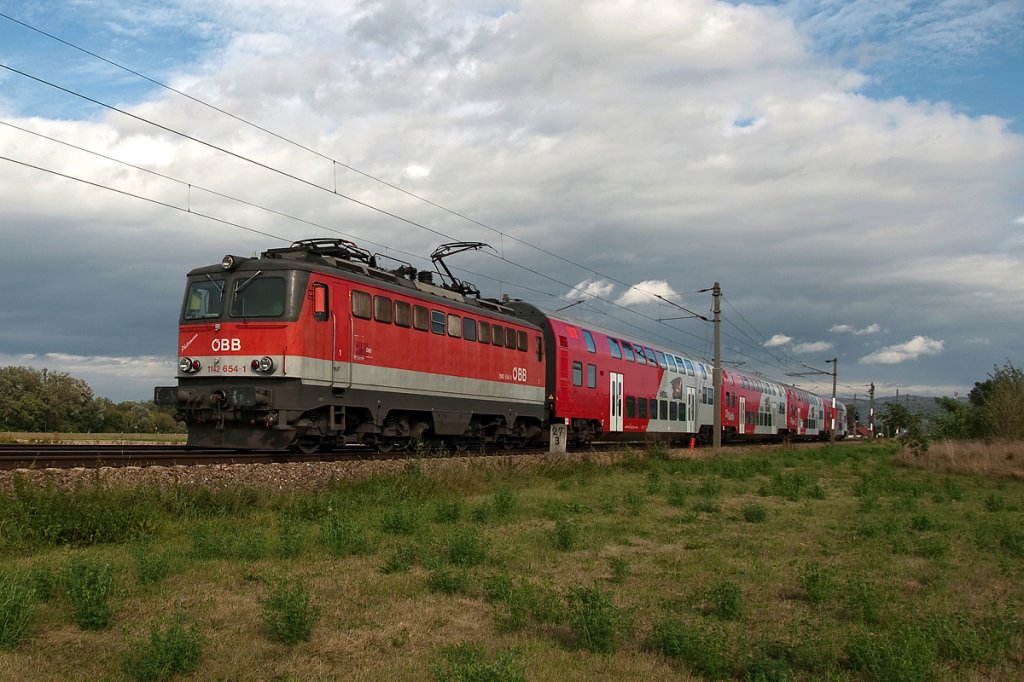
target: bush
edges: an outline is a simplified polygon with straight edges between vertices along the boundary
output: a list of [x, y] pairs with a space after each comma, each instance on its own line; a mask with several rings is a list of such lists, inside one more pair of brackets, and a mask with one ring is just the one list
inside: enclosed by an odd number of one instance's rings
[[444, 662], [435, 667], [434, 675], [437, 682], [526, 682], [526, 678], [522, 665], [511, 652], [500, 653], [495, 660], [489, 661], [487, 654], [482, 647], [465, 642], [446, 647], [443, 652]]
[[187, 674], [197, 667], [201, 653], [203, 641], [198, 626], [193, 623], [187, 624], [179, 614], [166, 628], [152, 627], [149, 639], [134, 643], [125, 653], [123, 659], [123, 669], [131, 679], [143, 682], [167, 680], [177, 674]]
[[742, 507], [742, 515], [745, 521], [752, 523], [763, 523], [767, 520], [768, 514], [768, 509], [763, 505], [755, 503], [748, 503]]
[[263, 621], [269, 638], [273, 641], [290, 645], [309, 640], [313, 629], [321, 614], [321, 608], [313, 603], [300, 578], [290, 580], [282, 578], [272, 582], [265, 597], [260, 600]]
[[109, 627], [112, 617], [112, 608], [109, 601], [113, 590], [113, 573], [110, 565], [75, 557], [68, 561], [65, 572], [65, 589], [71, 604], [74, 622], [81, 628], [87, 630], [101, 630]]
[[15, 647], [28, 636], [32, 619], [37, 609], [36, 596], [26, 576], [16, 573], [2, 573], [0, 577], [0, 649], [10, 649]]
[[677, 618], [669, 618], [656, 623], [649, 642], [652, 649], [666, 656], [678, 659], [684, 663], [688, 669], [699, 675], [713, 679], [723, 678], [730, 674], [728, 645], [721, 629], [685, 623]]
[[725, 620], [738, 620], [742, 612], [742, 593], [738, 585], [730, 581], [725, 581], [716, 584], [709, 589], [707, 597], [711, 613]]
[[811, 562], [802, 569], [799, 578], [799, 585], [805, 592], [807, 600], [816, 604], [820, 604], [831, 598], [835, 587], [834, 570], [815, 562]]
[[567, 596], [568, 622], [576, 636], [580, 646], [588, 650], [600, 653], [612, 653], [617, 650], [623, 637], [631, 627], [625, 612], [614, 605], [610, 595], [601, 590], [599, 586], [590, 587], [576, 587], [570, 589]]

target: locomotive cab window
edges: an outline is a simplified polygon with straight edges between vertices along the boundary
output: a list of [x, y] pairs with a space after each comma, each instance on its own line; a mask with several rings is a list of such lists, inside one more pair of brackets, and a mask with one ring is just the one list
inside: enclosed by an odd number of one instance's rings
[[223, 309], [223, 293], [225, 284], [224, 280], [212, 279], [193, 282], [190, 286], [187, 294], [184, 315], [185, 320], [207, 319], [220, 317]]
[[284, 278], [278, 277], [260, 277], [258, 272], [247, 279], [236, 280], [233, 289], [233, 296], [230, 311], [231, 317], [279, 317], [284, 315], [286, 283]]

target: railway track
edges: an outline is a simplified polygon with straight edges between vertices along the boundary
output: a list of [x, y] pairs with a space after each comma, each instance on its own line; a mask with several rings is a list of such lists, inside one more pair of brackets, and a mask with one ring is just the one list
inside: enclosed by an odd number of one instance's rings
[[139, 467], [214, 464], [244, 464], [347, 460], [367, 456], [368, 450], [315, 453], [310, 455], [287, 452], [206, 450], [180, 446], [73, 445], [32, 444], [2, 444], [0, 448], [0, 470], [58, 468]]

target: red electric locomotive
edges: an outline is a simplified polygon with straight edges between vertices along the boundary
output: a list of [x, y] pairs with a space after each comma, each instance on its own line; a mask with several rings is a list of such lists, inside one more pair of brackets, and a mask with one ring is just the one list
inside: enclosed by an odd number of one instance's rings
[[435, 287], [430, 272], [418, 273], [408, 264], [391, 271], [378, 266], [378, 258], [345, 240], [322, 239], [297, 241], [289, 247], [267, 250], [258, 258], [225, 257], [222, 263], [190, 271], [180, 317], [178, 386], [156, 388], [156, 404], [177, 406], [179, 418], [187, 423], [190, 446], [315, 451], [357, 442], [385, 450], [408, 447], [422, 439], [442, 439], [459, 449], [478, 444], [521, 445], [539, 435], [544, 421], [544, 348], [541, 332], [497, 302], [479, 299], [471, 285]]

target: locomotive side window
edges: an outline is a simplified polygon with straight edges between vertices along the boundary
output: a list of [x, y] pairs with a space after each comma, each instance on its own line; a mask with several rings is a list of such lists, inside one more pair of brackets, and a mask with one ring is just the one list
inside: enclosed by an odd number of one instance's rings
[[352, 293], [352, 315], [357, 318], [364, 319], [370, 319], [372, 312], [371, 296], [368, 293], [354, 290]]
[[587, 350], [592, 353], [596, 353], [596, 346], [591, 332], [586, 330], [582, 330], [582, 332]]
[[447, 331], [448, 335], [454, 338], [461, 338], [462, 332], [462, 320], [460, 316], [453, 314], [447, 314]]
[[381, 296], [374, 296], [374, 317], [376, 321], [383, 323], [390, 324], [392, 320], [392, 301], [390, 298]]
[[596, 388], [597, 384], [597, 369], [595, 365], [588, 363], [587, 368], [587, 388]]
[[320, 321], [326, 321], [329, 316], [329, 303], [328, 288], [326, 284], [322, 283], [314, 283], [313, 288], [313, 311], [314, 319]]
[[224, 281], [212, 279], [194, 282], [190, 285], [187, 296], [184, 316], [185, 320], [203, 319], [220, 317], [223, 309], [223, 297]]
[[490, 343], [491, 333], [491, 327], [490, 323], [483, 321], [479, 321], [479, 341], [482, 343]]
[[632, 347], [630, 343], [622, 340], [622, 348], [624, 356], [627, 360], [631, 362], [635, 362], [635, 358]]
[[499, 346], [503, 345], [504, 337], [504, 328], [498, 325], [491, 325], [491, 341], [493, 345]]
[[477, 322], [474, 318], [463, 318], [463, 338], [468, 341], [477, 341]]
[[574, 386], [582, 386], [583, 382], [583, 364], [579, 361], [574, 361], [572, 367], [572, 382]]
[[543, 359], [543, 340], [541, 336], [535, 336], [535, 344], [537, 360], [540, 361]]
[[422, 306], [417, 305], [413, 307], [413, 326], [415, 330], [426, 331], [429, 329], [429, 313], [428, 309]]
[[412, 312], [411, 306], [408, 302], [402, 301], [395, 301], [394, 322], [397, 326], [408, 328], [411, 324]]
[[609, 348], [613, 358], [620, 359], [622, 358], [622, 352], [618, 342], [615, 338], [608, 337]]
[[517, 334], [515, 329], [511, 328], [505, 328], [505, 346], [510, 349], [517, 349]]
[[231, 317], [279, 317], [284, 314], [286, 284], [284, 279], [279, 277], [257, 277], [258, 273], [245, 280], [236, 280], [234, 287], [230, 313]]
[[430, 311], [431, 319], [431, 332], [440, 335], [445, 335], [445, 315], [444, 311], [432, 310]]
[[524, 331], [517, 331], [517, 347], [519, 351], [525, 352], [529, 349], [528, 338], [528, 334]]

